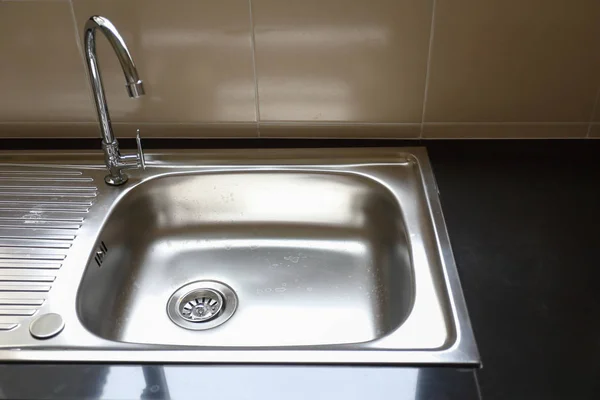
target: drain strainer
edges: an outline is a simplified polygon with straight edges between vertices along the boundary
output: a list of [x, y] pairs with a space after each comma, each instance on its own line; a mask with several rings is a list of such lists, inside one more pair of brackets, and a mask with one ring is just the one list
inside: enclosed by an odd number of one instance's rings
[[199, 289], [188, 294], [180, 301], [180, 305], [178, 310], [180, 314], [185, 320], [193, 322], [203, 322], [211, 319], [218, 315], [222, 308], [223, 304], [223, 297], [217, 292], [210, 289]]
[[167, 313], [172, 321], [181, 327], [192, 330], [203, 330], [213, 328], [227, 321], [233, 314], [237, 306], [237, 297], [230, 287], [222, 283], [214, 281], [198, 281], [186, 285], [178, 289], [170, 298], [167, 304]]

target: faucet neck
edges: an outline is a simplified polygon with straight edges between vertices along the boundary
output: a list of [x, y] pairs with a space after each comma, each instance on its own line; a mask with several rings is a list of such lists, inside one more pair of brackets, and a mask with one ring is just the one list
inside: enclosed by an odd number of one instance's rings
[[144, 94], [143, 84], [137, 73], [135, 64], [127, 47], [122, 37], [112, 23], [106, 18], [99, 16], [92, 16], [86, 23], [84, 29], [84, 38], [85, 56], [88, 73], [91, 85], [103, 142], [105, 144], [112, 144], [115, 140], [112, 128], [101, 76], [98, 65], [96, 50], [96, 31], [100, 30], [111, 45], [121, 65], [125, 76], [128, 95], [133, 98], [137, 98]]
[[102, 146], [105, 156], [105, 161], [109, 174], [104, 178], [107, 184], [116, 186], [125, 183], [128, 179], [122, 170], [139, 166], [144, 167], [143, 153], [138, 129], [137, 141], [138, 145], [138, 155], [121, 155], [118, 143], [114, 136], [111, 124], [96, 53], [96, 31], [100, 30], [111, 45], [121, 65], [126, 81], [126, 87], [129, 97], [136, 98], [144, 94], [144, 90], [142, 82], [138, 75], [134, 62], [124, 41], [115, 27], [108, 19], [100, 16], [93, 16], [85, 23], [84, 36], [85, 58], [97, 113], [102, 139]]

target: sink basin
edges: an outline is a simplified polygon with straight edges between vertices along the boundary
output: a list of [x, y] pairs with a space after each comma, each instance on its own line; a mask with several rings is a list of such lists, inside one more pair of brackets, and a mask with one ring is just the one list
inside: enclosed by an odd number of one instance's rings
[[[34, 159], [34, 154], [6, 155], [0, 165], [0, 198], [19, 195], [19, 207], [0, 211], [0, 216], [19, 227], [1, 231], [3, 238], [14, 233], [26, 241], [18, 248], [0, 251], [0, 360], [260, 363], [423, 364], [479, 365], [479, 359], [441, 212], [437, 190], [425, 149], [382, 149], [257, 150], [163, 151], [147, 155], [148, 169], [131, 172], [129, 182], [121, 187], [106, 187], [98, 154], [67, 153], [35, 155], [39, 165], [20, 161]], [[43, 340], [29, 336], [28, 327], [39, 317], [51, 312], [64, 320], [64, 329]], [[10, 263], [22, 278], [3, 288], [2, 267]], [[34, 177], [27, 188], [2, 181], [13, 175]], [[22, 315], [5, 311], [27, 306], [30, 312]]]
[[[284, 172], [252, 171], [246, 172], [195, 173], [161, 177], [147, 181], [128, 192], [116, 205], [98, 238], [108, 249], [100, 269], [93, 260], [84, 276], [78, 298], [79, 317], [90, 331], [109, 340], [137, 343], [228, 346], [264, 346], [319, 345], [367, 342], [385, 336], [400, 326], [411, 311], [415, 293], [410, 251], [401, 207], [391, 191], [378, 182], [357, 174], [321, 172]], [[215, 280], [230, 286], [237, 295], [239, 306], [229, 321], [213, 329], [201, 332], [180, 328], [164, 313], [168, 299], [178, 288], [192, 281]]]

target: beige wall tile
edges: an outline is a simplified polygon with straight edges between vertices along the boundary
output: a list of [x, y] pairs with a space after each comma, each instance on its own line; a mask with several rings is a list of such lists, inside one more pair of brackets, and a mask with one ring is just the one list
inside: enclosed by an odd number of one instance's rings
[[425, 121], [436, 122], [572, 121], [577, 122], [589, 121], [600, 74], [600, 0], [487, 0], [437, 1]]
[[348, 124], [326, 123], [312, 123], [308, 122], [294, 123], [277, 123], [260, 123], [260, 136], [264, 138], [309, 138], [358, 139], [362, 138], [377, 139], [415, 139], [419, 138], [421, 130], [421, 124], [368, 124], [354, 123]]
[[94, 117], [91, 100], [87, 90], [84, 69], [77, 47], [69, 2], [26, 1], [28, 2], [0, 2], [0, 122], [13, 121], [92, 121]]
[[432, 6], [432, 0], [379, 0], [375, 2], [368, 0], [308, 0], [302, 1], [252, 0], [253, 7], [260, 114], [261, 121], [323, 121], [396, 122], [420, 123], [421, 120]]
[[461, 124], [425, 123], [423, 127], [423, 138], [458, 139], [478, 138], [487, 139], [503, 139], [536, 138], [542, 139], [551, 138], [585, 138], [589, 124], [585, 123], [553, 123], [549, 124], [537, 123], [503, 123], [497, 124], [475, 123]]
[[111, 20], [123, 36], [130, 49], [146, 88], [146, 96], [133, 100], [127, 97], [122, 73], [118, 62], [106, 40], [98, 34], [98, 46], [99, 60], [112, 119], [121, 122], [171, 122], [186, 123], [209, 122], [256, 122], [255, 91], [252, 52], [249, 8], [247, 0], [197, 1], [193, 0], [73, 0], [78, 29], [81, 36], [86, 19], [93, 14], [101, 15]]

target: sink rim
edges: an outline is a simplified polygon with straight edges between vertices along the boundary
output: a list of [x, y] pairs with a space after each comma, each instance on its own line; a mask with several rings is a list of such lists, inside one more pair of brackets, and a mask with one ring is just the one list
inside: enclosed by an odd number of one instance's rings
[[[195, 350], [188, 347], [183, 350], [174, 348], [166, 349], [162, 346], [126, 345], [110, 342], [110, 349], [102, 348], [106, 341], [96, 340], [97, 347], [87, 344], [77, 347], [70, 344], [68, 350], [64, 351], [68, 331], [79, 333], [88, 332], [80, 326], [73, 326], [74, 302], [65, 304], [76, 290], [67, 287], [70, 282], [79, 282], [84, 268], [76, 266], [83, 258], [77, 255], [66, 260], [64, 268], [69, 267], [75, 272], [68, 277], [62, 272], [53, 288], [53, 298], [42, 306], [38, 315], [56, 309], [66, 316], [67, 326], [64, 333], [44, 343], [44, 350], [39, 342], [19, 337], [18, 333], [23, 331], [22, 326], [4, 335], [10, 339], [7, 345], [0, 346], [0, 359], [8, 361], [111, 361], [134, 362], [192, 362], [257, 363], [361, 364], [434, 364], [478, 366], [480, 361], [443, 218], [434, 177], [424, 148], [367, 148], [363, 149], [270, 149], [253, 151], [250, 157], [245, 150], [214, 150], [206, 151], [190, 150], [149, 153], [149, 167], [169, 171], [196, 169], [217, 170], [258, 166], [281, 169], [326, 168], [345, 168], [352, 165], [393, 165], [405, 162], [416, 162], [418, 166], [440, 259], [455, 331], [455, 340], [449, 347], [436, 350], [380, 349], [364, 344], [306, 349], [280, 349], [262, 348], [254, 350], [223, 349]], [[45, 152], [14, 152], [6, 156], [0, 151], [0, 160], [7, 159], [0, 167], [8, 165], [34, 169], [42, 165], [83, 170], [98, 182], [104, 173], [99, 152], [88, 153], [74, 152]], [[95, 215], [89, 217], [81, 229], [71, 251], [77, 253], [87, 250], [85, 260], [95, 244], [95, 239], [106, 218]], [[126, 192], [98, 185], [97, 203], [111, 204]], [[143, 174], [132, 173], [132, 183], [144, 181]], [[32, 154], [40, 158], [35, 165], [30, 162]], [[292, 153], [294, 160], [285, 159]]]

